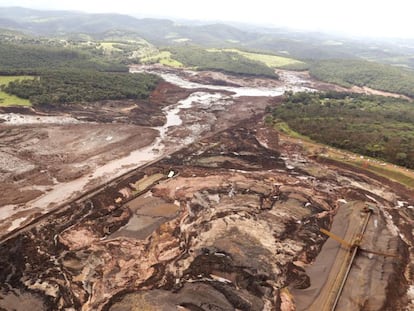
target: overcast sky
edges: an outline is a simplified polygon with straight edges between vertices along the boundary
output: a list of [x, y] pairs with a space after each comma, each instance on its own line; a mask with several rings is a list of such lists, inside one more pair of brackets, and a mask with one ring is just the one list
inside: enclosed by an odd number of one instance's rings
[[386, 37], [409, 37], [414, 38], [414, 0], [277, 0], [255, 0], [251, 1], [235, 0], [208, 0], [204, 1], [190, 0], [91, 0], [0, 0], [0, 6], [22, 6], [34, 8], [51, 9], [66, 9], [90, 12], [111, 12], [124, 13], [132, 15], [159, 17], [173, 17], [191, 19], [234, 21], [250, 23], [272, 24], [276, 26], [286, 26], [290, 28], [339, 32], [355, 35]]

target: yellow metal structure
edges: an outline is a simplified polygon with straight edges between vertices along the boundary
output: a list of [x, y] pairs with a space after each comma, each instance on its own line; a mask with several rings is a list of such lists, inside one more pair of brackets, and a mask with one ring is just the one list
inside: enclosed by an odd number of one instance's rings
[[350, 249], [354, 246], [353, 245], [344, 240], [327, 230], [326, 229], [320, 228], [320, 230], [321, 232], [335, 240], [346, 247]]
[[398, 258], [399, 256], [395, 254], [393, 254], [382, 252], [370, 250], [365, 249], [360, 247], [360, 243], [361, 241], [360, 237], [356, 238], [354, 242], [352, 244], [344, 240], [333, 233], [325, 229], [321, 228], [320, 227], [320, 231], [331, 238], [335, 240], [341, 244], [346, 247], [351, 251], [355, 248], [358, 248], [358, 250], [363, 251], [367, 253], [371, 253], [377, 255], [389, 257], [393, 257]]

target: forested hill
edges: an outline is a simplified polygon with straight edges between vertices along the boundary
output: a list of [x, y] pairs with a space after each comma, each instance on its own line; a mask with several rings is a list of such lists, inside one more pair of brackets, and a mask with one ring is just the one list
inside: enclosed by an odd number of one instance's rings
[[153, 44], [160, 46], [182, 45], [188, 43], [205, 47], [221, 47], [236, 48], [269, 52], [304, 60], [312, 59], [353, 58], [362, 58], [402, 66], [414, 68], [414, 40], [395, 40], [353, 39], [327, 34], [292, 31], [278, 28], [265, 28], [254, 26], [221, 24], [213, 23], [197, 24], [189, 22], [179, 22], [163, 19], [136, 18], [132, 16], [117, 14], [91, 14], [79, 12], [59, 11], [41, 11], [14, 7], [10, 8], [0, 7], [0, 28], [12, 29], [34, 35], [63, 37], [67, 38], [74, 35], [85, 40], [106, 40], [113, 37], [114, 31], [118, 32], [125, 39], [134, 39], [143, 38]]
[[173, 58], [189, 67], [194, 67], [200, 70], [212, 70], [221, 71], [233, 74], [241, 74], [255, 76], [264, 76], [274, 78], [278, 78], [273, 69], [262, 62], [249, 59], [235, 52], [223, 51], [208, 51], [200, 48], [187, 46], [185, 47], [178, 47], [170, 48]]
[[15, 103], [3, 102], [8, 95], [14, 95], [34, 105], [56, 105], [77, 102], [93, 102], [103, 100], [136, 99], [144, 99], [148, 97], [151, 91], [157, 84], [160, 78], [149, 74], [133, 74], [128, 72], [128, 67], [119, 62], [110, 60], [95, 48], [83, 50], [79, 48], [69, 47], [57, 47], [52, 44], [41, 43], [37, 44], [0, 44], [0, 76], [6, 76], [7, 83], [0, 86], [0, 104], [12, 105]]
[[105, 60], [97, 55], [95, 56], [76, 49], [69, 48], [55, 47], [42, 44], [8, 44], [2, 43], [0, 46], [0, 74], [6, 75], [15, 74], [40, 74], [46, 71], [58, 69], [76, 68], [102, 71], [123, 72], [128, 72], [128, 67], [119, 63]]
[[20, 80], [10, 83], [3, 89], [8, 93], [24, 99], [29, 99], [32, 104], [37, 105], [52, 105], [79, 102], [94, 102], [102, 100], [143, 99], [147, 98], [159, 80], [156, 76], [143, 73], [136, 74], [124, 73], [102, 72], [83, 70], [68, 70], [62, 71], [56, 71], [44, 73], [37, 79]]
[[317, 79], [341, 85], [346, 87], [350, 87], [354, 85], [361, 86], [367, 86], [374, 89], [401, 94], [414, 98], [414, 72], [410, 70], [406, 70], [393, 66], [362, 60], [348, 60], [326, 60], [314, 62], [310, 68], [310, 73]]
[[195, 43], [204, 44], [211, 44], [222, 43], [228, 41], [236, 42], [251, 40], [256, 36], [228, 25], [217, 24], [209, 25], [184, 25], [175, 23], [171, 20], [146, 18], [139, 19], [131, 16], [119, 14], [91, 14], [79, 12], [63, 11], [41, 11], [15, 7], [5, 8], [0, 8], [0, 28], [5, 28], [23, 31], [33, 34], [37, 34], [47, 36], [66, 35], [74, 33], [83, 33], [91, 35], [97, 35], [119, 29], [123, 31], [133, 33], [137, 36], [141, 36], [155, 44], [168, 44], [184, 38]]
[[[256, 75], [278, 78], [273, 69], [278, 68], [301, 70], [309, 68], [312, 75], [318, 79], [346, 86], [357, 85], [406, 95], [414, 99], [414, 40], [359, 40], [318, 33], [310, 33], [271, 28], [251, 27], [240, 25], [180, 23], [164, 19], [142, 19], [120, 14], [93, 14], [65, 11], [43, 11], [14, 7], [0, 8], [0, 74], [42, 76], [41, 82], [52, 81], [65, 70], [78, 70], [79, 74], [88, 76], [91, 71], [116, 73], [128, 71], [127, 64], [159, 62], [168, 66], [189, 67], [197, 69], [211, 69], [235, 74]], [[26, 82], [41, 92], [28, 96], [36, 103], [45, 102], [45, 84], [39, 86], [36, 81]], [[292, 67], [273, 66], [269, 58], [288, 59]], [[47, 91], [54, 96], [49, 97], [63, 102], [74, 99], [59, 92]], [[19, 88], [19, 84], [7, 91], [26, 96]], [[131, 95], [127, 86], [120, 98], [130, 98]], [[117, 89], [106, 98], [112, 98], [119, 93]], [[98, 75], [102, 81], [106, 81], [106, 75]], [[61, 85], [51, 82], [51, 84], [61, 89]], [[72, 75], [81, 81], [84, 77]], [[148, 89], [145, 85], [140, 90]]]
[[376, 96], [329, 92], [331, 93], [307, 93], [287, 94], [283, 103], [273, 108], [273, 118], [276, 123], [285, 122], [291, 129], [319, 142], [397, 164], [410, 168], [414, 168], [414, 103], [406, 100]]

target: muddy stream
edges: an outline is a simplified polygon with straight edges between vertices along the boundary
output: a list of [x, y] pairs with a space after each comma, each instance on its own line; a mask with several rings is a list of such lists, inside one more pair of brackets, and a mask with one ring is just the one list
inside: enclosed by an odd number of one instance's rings
[[[349, 241], [365, 205], [375, 203], [376, 208], [361, 244], [363, 248], [388, 252], [394, 254], [407, 252], [396, 229], [392, 232], [393, 217], [402, 224], [405, 213], [398, 214], [405, 205], [411, 211], [412, 202], [377, 181], [313, 161], [300, 146], [278, 138], [272, 130], [262, 124], [262, 115], [251, 116], [258, 107], [264, 111], [270, 97], [280, 96], [286, 91], [310, 91], [307, 80], [291, 72], [280, 73], [281, 81], [266, 81], [266, 87], [251, 87], [249, 78], [245, 78], [243, 87], [216, 85], [192, 81], [205, 81], [194, 72], [174, 71], [148, 67], [134, 67], [131, 72], [149, 72], [161, 76], [165, 81], [190, 91], [168, 106], [162, 105], [165, 121], [162, 126], [150, 127], [159, 134], [152, 142], [143, 148], [131, 147], [129, 155], [93, 167], [93, 171], [69, 182], [56, 183], [45, 194], [17, 209], [10, 205], [0, 208], [0, 221], [9, 225], [3, 234], [23, 226], [36, 215], [43, 214], [84, 192], [135, 168], [141, 167], [136, 176], [123, 178], [87, 200], [65, 206], [53, 217], [15, 235], [3, 243], [1, 262], [3, 283], [7, 286], [0, 294], [0, 307], [42, 310], [47, 305], [52, 310], [128, 310], [134, 307], [151, 310], [200, 310], [194, 306], [205, 306], [204, 310], [309, 310], [329, 293], [329, 280], [336, 276], [335, 264], [345, 251], [321, 234], [319, 228], [326, 228]], [[404, 296], [406, 288], [401, 283], [405, 266], [388, 257], [360, 253], [350, 276], [350, 286], [345, 287], [338, 310], [387, 309], [389, 298], [394, 305]], [[4, 119], [7, 124], [30, 123], [30, 119], [16, 114]], [[219, 123], [224, 130], [217, 135], [206, 135], [220, 131], [214, 125]], [[44, 123], [54, 124], [51, 118], [45, 116]], [[226, 124], [226, 117], [233, 118], [236, 122]], [[410, 232], [404, 230], [407, 240], [411, 237]], [[17, 213], [22, 209], [28, 212], [24, 215]], [[391, 286], [402, 290], [393, 292]], [[143, 139], [140, 131], [137, 140]]]
[[[178, 75], [157, 70], [151, 70], [145, 69], [146, 72], [158, 75], [165, 80], [182, 88], [196, 90], [190, 96], [174, 105], [165, 107], [163, 111], [166, 117], [165, 125], [152, 128], [159, 132], [159, 136], [148, 146], [132, 151], [129, 155], [109, 162], [102, 166], [96, 167], [91, 174], [82, 176], [74, 180], [53, 185], [50, 190], [39, 197], [25, 204], [25, 210], [32, 209], [37, 213], [45, 213], [56, 206], [72, 199], [77, 195], [93, 187], [123, 174], [130, 170], [159, 159], [199, 139], [204, 131], [209, 129], [205, 124], [188, 125], [183, 123], [181, 115], [184, 109], [188, 115], [192, 113], [190, 108], [197, 106], [207, 110], [212, 107], [223, 107], [233, 103], [234, 99], [241, 97], [273, 97], [282, 95], [286, 90], [301, 91], [307, 91], [312, 90], [305, 86], [306, 80], [298, 79], [291, 74], [282, 76], [283, 86], [272, 88], [237, 87], [194, 83]], [[79, 123], [79, 121], [65, 116], [36, 116], [36, 117], [18, 114], [5, 114], [0, 116], [4, 124], [11, 125], [22, 125], [36, 123], [49, 123], [53, 124], [68, 123]], [[0, 222], [8, 221], [21, 210], [12, 204], [1, 207]], [[11, 222], [8, 232], [16, 229], [30, 218], [31, 214], [27, 213], [28, 216], [15, 219]], [[173, 137], [170, 131], [179, 127], [188, 130], [191, 134], [184, 137]], [[129, 70], [133, 73], [145, 71], [135, 66]]]

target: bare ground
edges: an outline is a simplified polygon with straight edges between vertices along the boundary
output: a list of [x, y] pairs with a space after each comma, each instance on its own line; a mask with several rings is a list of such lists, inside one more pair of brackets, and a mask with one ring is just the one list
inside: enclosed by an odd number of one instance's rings
[[[2, 125], [2, 131], [0, 136], [2, 161], [0, 176], [0, 190], [8, 195], [0, 197], [0, 205], [25, 203], [33, 198], [42, 189], [55, 184], [72, 180], [84, 175], [90, 174], [96, 167], [115, 159], [126, 155], [133, 150], [141, 148], [152, 142], [158, 134], [155, 130], [138, 126], [119, 124], [90, 124], [60, 125], [48, 124], [50, 125], [8, 126]], [[35, 186], [39, 186], [38, 191], [34, 192]]]
[[166, 109], [200, 90], [196, 89], [183, 89], [163, 81], [152, 93], [148, 101], [109, 101], [87, 104], [68, 104], [58, 109], [54, 106], [33, 109], [9, 107], [2, 109], [0, 116], [4, 121], [0, 126], [2, 130], [0, 136], [0, 181], [0, 189], [5, 195], [0, 198], [0, 227], [4, 234], [30, 222], [34, 217], [51, 209], [65, 202], [72, 197], [88, 190], [126, 171], [167, 154], [203, 136], [209, 135], [226, 128], [255, 113], [262, 113], [269, 102], [269, 98], [240, 97], [233, 99], [227, 96], [229, 92], [206, 90], [211, 93], [221, 94], [224, 99], [207, 105], [203, 102], [194, 102], [191, 107], [178, 112], [184, 124], [168, 127], [167, 136], [158, 143], [155, 143], [160, 126], [166, 122]]
[[411, 100], [409, 97], [396, 93], [387, 92], [370, 88], [365, 86], [364, 87], [354, 86], [348, 88], [338, 85], [331, 83], [323, 82], [312, 77], [308, 71], [297, 71], [277, 70], [276, 72], [283, 77], [292, 78], [302, 80], [304, 84], [310, 88], [316, 89], [322, 91], [326, 91], [347, 92], [364, 94], [371, 95], [377, 95], [396, 98], [401, 98]]
[[[297, 302], [288, 288], [303, 289], [315, 285], [315, 275], [307, 270], [318, 255], [327, 238], [318, 229], [331, 227], [335, 214], [344, 201], [360, 205], [368, 203], [378, 206], [377, 226], [371, 222], [364, 247], [398, 252], [406, 260], [398, 261], [361, 258], [350, 282], [361, 287], [345, 290], [343, 304], [345, 309], [352, 304], [353, 310], [403, 310], [409, 302], [406, 293], [408, 285], [414, 284], [412, 220], [414, 202], [406, 191], [365, 174], [333, 163], [320, 163], [308, 156], [302, 145], [289, 141], [279, 142], [277, 133], [263, 126], [260, 115], [270, 101], [279, 100], [265, 97], [239, 97], [228, 102], [224, 110], [219, 102], [208, 107], [195, 103], [192, 108], [180, 110], [183, 124], [169, 129], [170, 149], [177, 148], [192, 134], [195, 143], [135, 172], [127, 178], [110, 185], [90, 198], [63, 206], [55, 214], [16, 234], [0, 245], [0, 308], [22, 310], [30, 304], [32, 310], [135, 310], [295, 310]], [[3, 157], [1, 177], [9, 181], [12, 191], [45, 191], [61, 179], [85, 176], [112, 157], [122, 157], [122, 153], [139, 147], [154, 138], [154, 129], [140, 127], [145, 124], [130, 119], [131, 102], [111, 108], [111, 103], [105, 103], [96, 124], [32, 125], [16, 126], [0, 125], [8, 134], [1, 136]], [[165, 85], [152, 94], [161, 108], [175, 103], [189, 94], [189, 90], [182, 91]], [[24, 213], [23, 209], [4, 228], [19, 228]], [[220, 76], [206, 76], [207, 81], [213, 79], [235, 84], [243, 82]], [[65, 112], [64, 116], [85, 118], [76, 107]], [[13, 208], [9, 205], [0, 208], [0, 215], [7, 217]], [[380, 235], [395, 240], [392, 245], [376, 237]], [[110, 124], [112, 108], [119, 124]], [[79, 163], [89, 163], [90, 167], [76, 171]], [[97, 106], [86, 108], [89, 119]], [[49, 112], [30, 111], [36, 118]], [[35, 169], [49, 163], [45, 173]], [[161, 117], [153, 119], [152, 125], [158, 125]], [[360, 280], [359, 271], [364, 274], [364, 281]], [[24, 207], [26, 199], [21, 199], [20, 206]], [[256, 82], [268, 86], [269, 81]]]
[[[345, 200], [354, 204], [376, 203], [381, 211], [392, 212], [400, 193], [373, 180], [348, 173], [338, 172], [335, 167], [319, 164], [306, 157], [300, 145], [283, 143], [279, 147], [276, 133], [260, 125], [260, 118], [254, 118], [192, 145], [150, 166], [87, 200], [64, 208], [57, 214], [2, 245], [0, 263], [4, 268], [0, 275], [0, 280], [7, 283], [13, 290], [2, 289], [5, 297], [20, 294], [21, 299], [38, 299], [51, 310], [73, 307], [80, 310], [170, 310], [177, 308], [192, 310], [294, 310], [296, 301], [286, 287], [305, 288], [313, 283], [314, 273], [307, 274], [305, 267], [313, 263], [327, 237], [318, 231], [320, 227], [329, 229], [337, 209]], [[402, 309], [405, 298], [403, 272], [406, 262], [390, 261], [390, 268], [381, 269], [381, 282], [375, 282], [375, 286], [359, 284], [365, 300], [369, 296], [370, 310], [387, 309], [387, 303], [398, 302]], [[389, 217], [382, 212], [378, 214], [378, 228], [383, 236], [393, 237], [397, 242], [397, 248], [387, 248], [405, 254], [408, 245], [394, 232]], [[378, 264], [377, 259], [361, 261], [358, 265], [368, 280], [375, 280]], [[385, 249], [387, 244], [378, 244], [374, 241], [365, 247]], [[354, 293], [344, 294], [345, 299], [355, 297]], [[372, 223], [370, 231], [375, 234], [376, 226]], [[380, 291], [384, 299], [374, 299]], [[354, 310], [365, 310], [360, 303]], [[18, 254], [22, 260], [12, 260]], [[174, 177], [166, 178], [172, 170]], [[359, 278], [358, 274], [350, 278]]]

